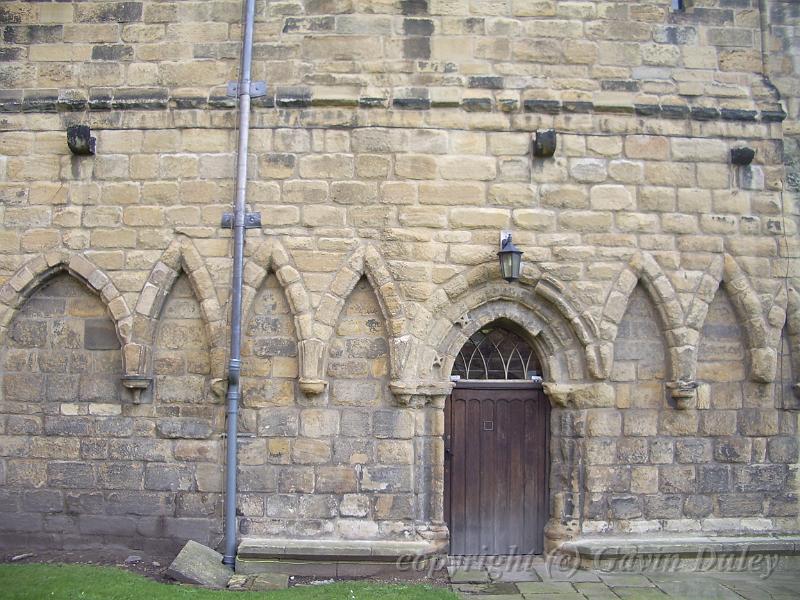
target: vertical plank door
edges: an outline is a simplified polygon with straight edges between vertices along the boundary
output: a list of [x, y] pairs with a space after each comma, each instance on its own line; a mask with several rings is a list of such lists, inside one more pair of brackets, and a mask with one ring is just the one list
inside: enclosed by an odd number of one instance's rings
[[451, 534], [450, 554], [474, 555], [539, 554], [543, 552], [543, 531], [548, 516], [547, 503], [547, 443], [549, 404], [539, 385], [525, 382], [459, 382], [448, 401], [445, 412], [445, 515]]

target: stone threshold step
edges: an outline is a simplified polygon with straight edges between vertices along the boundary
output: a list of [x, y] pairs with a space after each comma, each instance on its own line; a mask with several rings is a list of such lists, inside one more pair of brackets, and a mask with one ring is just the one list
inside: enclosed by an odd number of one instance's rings
[[328, 540], [266, 539], [247, 538], [240, 543], [236, 562], [236, 572], [243, 574], [268, 573], [283, 573], [300, 576], [347, 577], [390, 575], [397, 577], [417, 578], [427, 569], [435, 556], [443, 554], [444, 548], [439, 544], [415, 541]]
[[239, 542], [238, 559], [270, 559], [351, 560], [375, 560], [384, 562], [407, 557], [428, 556], [442, 553], [443, 549], [442, 545], [421, 541], [390, 541], [307, 539], [247, 538]]
[[800, 535], [719, 536], [657, 536], [651, 535], [645, 538], [629, 536], [590, 538], [580, 538], [563, 544], [560, 548], [564, 552], [585, 556], [597, 556], [599, 552], [605, 559], [636, 554], [649, 554], [653, 555], [668, 554], [695, 556], [701, 551], [720, 553], [740, 552], [745, 551], [756, 554], [763, 553], [800, 554]]

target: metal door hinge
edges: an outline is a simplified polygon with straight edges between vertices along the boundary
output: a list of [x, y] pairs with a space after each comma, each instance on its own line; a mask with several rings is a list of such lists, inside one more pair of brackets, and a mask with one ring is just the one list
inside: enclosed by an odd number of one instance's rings
[[[252, 81], [250, 84], [250, 97], [261, 97], [267, 95], [267, 86], [265, 81]], [[239, 83], [234, 81], [227, 84], [227, 96], [231, 97], [235, 97], [239, 95]]]
[[[244, 223], [245, 229], [256, 229], [261, 227], [261, 212], [251, 212], [245, 214]], [[222, 217], [221, 228], [233, 228], [233, 213], [224, 213]]]

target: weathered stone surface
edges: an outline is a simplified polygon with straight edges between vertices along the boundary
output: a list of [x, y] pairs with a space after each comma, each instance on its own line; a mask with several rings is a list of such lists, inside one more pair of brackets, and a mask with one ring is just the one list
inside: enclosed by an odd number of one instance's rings
[[[240, 483], [243, 493], [241, 530], [252, 536], [403, 538], [442, 536], [443, 428], [448, 379], [468, 331], [511, 322], [533, 341], [551, 408], [549, 534], [656, 532], [796, 532], [797, 394], [797, 226], [792, 208], [798, 188], [797, 15], [784, 0], [770, 3], [768, 16], [756, 2], [732, 1], [669, 11], [668, 2], [434, 1], [352, 3], [311, 0], [270, 5], [257, 30], [253, 72], [269, 72], [279, 85], [253, 101], [248, 201], [265, 226], [247, 232], [243, 320]], [[218, 227], [233, 185], [237, 139], [229, 100], [218, 88], [237, 68], [241, 15], [226, 3], [168, 3], [143, 0], [117, 3], [4, 3], [0, 107], [6, 126], [0, 141], [0, 385], [0, 486], [12, 493], [9, 521], [39, 544], [68, 546], [87, 535], [167, 545], [191, 537], [215, 543], [219, 528], [230, 280], [230, 233]], [[64, 155], [63, 124], [89, 109], [98, 152], [92, 160]], [[497, 270], [497, 233], [510, 227], [524, 255], [521, 282], [501, 283]], [[546, 130], [557, 131], [553, 156], [533, 156], [532, 143]], [[753, 147], [753, 165], [731, 165], [731, 149]]]
[[222, 564], [222, 555], [206, 546], [190, 540], [172, 562], [166, 572], [167, 576], [177, 581], [214, 588], [225, 588], [233, 572], [230, 568]]
[[157, 430], [160, 436], [172, 439], [206, 439], [211, 435], [212, 431], [210, 424], [204, 420], [185, 418], [176, 418], [172, 419], [162, 419], [157, 422]]

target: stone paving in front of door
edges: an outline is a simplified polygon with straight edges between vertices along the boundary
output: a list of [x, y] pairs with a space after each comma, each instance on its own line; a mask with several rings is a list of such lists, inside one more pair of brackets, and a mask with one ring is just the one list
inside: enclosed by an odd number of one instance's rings
[[452, 588], [464, 600], [666, 600], [671, 599], [694, 600], [797, 600], [800, 596], [800, 572], [777, 571], [764, 578], [760, 573], [676, 573], [624, 574], [593, 571], [552, 572], [542, 560], [538, 559], [522, 568], [488, 567], [471, 565], [452, 566], [448, 569]]

